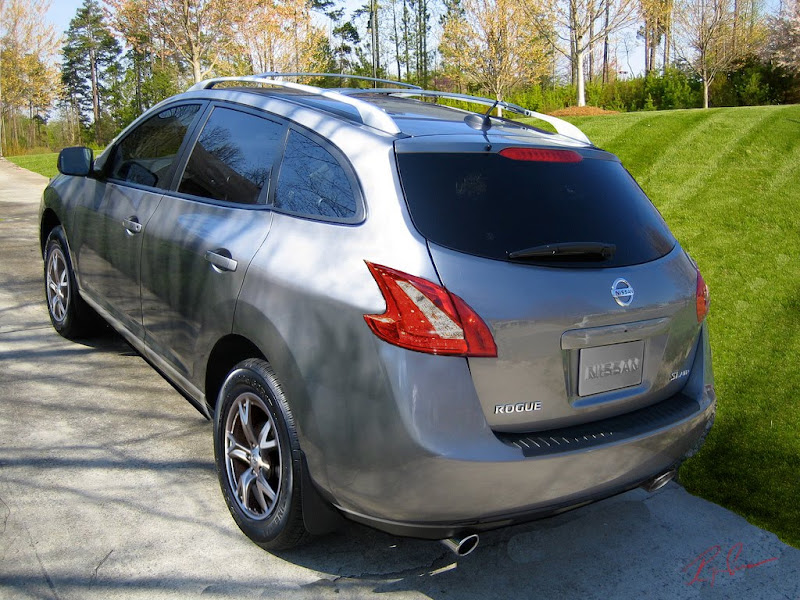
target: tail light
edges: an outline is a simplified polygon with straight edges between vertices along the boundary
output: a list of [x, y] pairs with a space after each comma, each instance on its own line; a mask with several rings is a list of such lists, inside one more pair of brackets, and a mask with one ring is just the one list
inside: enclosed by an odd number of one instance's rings
[[696, 292], [696, 313], [698, 322], [702, 322], [709, 312], [710, 306], [710, 295], [709, 288], [698, 269], [697, 275]]
[[521, 147], [508, 147], [498, 153], [505, 158], [520, 161], [567, 163], [574, 163], [581, 162], [582, 156], [577, 152], [570, 150]]
[[386, 311], [379, 315], [364, 315], [365, 321], [376, 335], [388, 343], [408, 349], [431, 354], [476, 357], [497, 357], [497, 348], [488, 326], [462, 299], [430, 281], [383, 266], [366, 262], [381, 291], [386, 303]]

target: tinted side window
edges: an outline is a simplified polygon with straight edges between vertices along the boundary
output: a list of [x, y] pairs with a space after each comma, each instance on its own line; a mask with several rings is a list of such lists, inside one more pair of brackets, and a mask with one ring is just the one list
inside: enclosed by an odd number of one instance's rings
[[171, 182], [172, 167], [187, 131], [201, 106], [196, 104], [168, 108], [151, 117], [138, 126], [119, 143], [113, 151], [108, 172], [110, 178], [152, 187], [168, 188]]
[[343, 219], [355, 217], [357, 213], [357, 201], [347, 174], [334, 156], [317, 143], [294, 130], [290, 130], [283, 161], [281, 168], [274, 201], [276, 207], [292, 212], [304, 215]]
[[266, 194], [262, 194], [267, 185], [273, 165], [282, 144], [285, 130], [283, 125], [252, 114], [225, 108], [217, 107], [213, 111], [195, 145], [181, 180], [179, 192], [217, 200], [249, 204], [265, 201]]

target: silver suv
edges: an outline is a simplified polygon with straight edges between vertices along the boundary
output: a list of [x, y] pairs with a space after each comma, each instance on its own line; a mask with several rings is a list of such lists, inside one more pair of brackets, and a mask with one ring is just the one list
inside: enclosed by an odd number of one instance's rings
[[[456, 540], [453, 547], [463, 554], [475, 546], [478, 532], [542, 517], [643, 485], [652, 489], [669, 481], [681, 461], [699, 447], [714, 418], [715, 396], [707, 329], [708, 289], [695, 264], [675, 240], [660, 215], [616, 157], [596, 147], [574, 125], [506, 103], [391, 84], [391, 88], [330, 90], [294, 83], [277, 74], [208, 80], [152, 108], [118, 136], [95, 160], [88, 148], [66, 148], [41, 204], [41, 238], [49, 313], [56, 331], [69, 338], [84, 335], [100, 314], [213, 422], [216, 463], [223, 495], [237, 524], [252, 540], [268, 549], [287, 548], [335, 527], [342, 516], [397, 535]], [[491, 115], [492, 107], [550, 121], [557, 134]], [[441, 104], [489, 105], [476, 113]]]

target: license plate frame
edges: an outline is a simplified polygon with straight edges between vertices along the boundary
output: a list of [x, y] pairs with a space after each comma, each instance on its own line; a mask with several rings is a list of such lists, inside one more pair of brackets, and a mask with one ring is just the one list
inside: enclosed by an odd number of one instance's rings
[[582, 397], [621, 389], [641, 384], [644, 370], [644, 339], [630, 342], [579, 349], [579, 367], [578, 396]]

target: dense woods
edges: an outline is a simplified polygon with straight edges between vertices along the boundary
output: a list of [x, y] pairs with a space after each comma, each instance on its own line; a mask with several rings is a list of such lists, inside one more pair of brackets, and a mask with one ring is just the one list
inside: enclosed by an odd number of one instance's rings
[[[800, 0], [786, 0], [771, 14], [759, 0], [368, 0], [361, 7], [343, 0], [84, 0], [61, 37], [47, 21], [48, 0], [0, 0], [0, 141], [4, 155], [81, 143], [102, 146], [146, 108], [206, 77], [276, 71], [317, 71], [395, 78], [420, 85], [503, 98], [544, 112], [585, 103], [619, 111], [797, 102], [800, 95]], [[645, 71], [634, 76], [630, 64], [634, 52]]]

